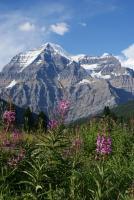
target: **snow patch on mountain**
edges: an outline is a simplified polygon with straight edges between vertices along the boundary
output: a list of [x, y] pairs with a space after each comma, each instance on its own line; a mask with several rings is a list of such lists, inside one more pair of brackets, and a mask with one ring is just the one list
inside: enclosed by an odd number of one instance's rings
[[110, 75], [102, 75], [100, 70], [100, 72], [97, 72], [93, 71], [90, 75], [94, 78], [108, 79], [112, 78], [111, 77]]
[[40, 50], [35, 50], [26, 52], [26, 54], [21, 54], [20, 57], [20, 67], [22, 67], [20, 71], [21, 72], [28, 66], [33, 63], [33, 62], [38, 56], [42, 51], [42, 49]]
[[15, 80], [11, 81], [11, 83], [5, 88], [11, 88], [17, 84], [16, 80]]
[[100, 66], [96, 63], [97, 64], [81, 64], [82, 67], [87, 70], [92, 70], [97, 68], [98, 67]]
[[125, 70], [125, 72], [124, 73], [112, 72], [110, 73], [113, 75], [117, 77], [118, 76], [124, 75], [122, 76], [126, 75], [129, 76], [131, 74], [129, 72]]
[[91, 82], [91, 81], [87, 79], [84, 79], [77, 84], [83, 84], [87, 83], [90, 84]]
[[80, 62], [78, 61], [86, 56], [85, 54], [80, 54], [78, 55], [74, 55], [70, 57], [71, 59], [77, 62]]
[[109, 53], [103, 53], [103, 56], [102, 54], [101, 58], [110, 57], [113, 55]]

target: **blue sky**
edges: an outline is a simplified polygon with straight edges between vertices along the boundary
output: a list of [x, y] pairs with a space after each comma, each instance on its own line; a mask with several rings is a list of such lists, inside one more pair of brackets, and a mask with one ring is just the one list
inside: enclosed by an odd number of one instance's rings
[[46, 42], [50, 41], [62, 45], [64, 49], [73, 54], [78, 54], [83, 53], [91, 55], [100, 55], [107, 52], [117, 55], [124, 56], [132, 60], [134, 59], [134, 28], [133, 24], [134, 14], [134, 0], [56, 0], [26, 0], [28, 1], [20, 0], [0, 0], [0, 67], [8, 62], [12, 56], [22, 51], [37, 47]]

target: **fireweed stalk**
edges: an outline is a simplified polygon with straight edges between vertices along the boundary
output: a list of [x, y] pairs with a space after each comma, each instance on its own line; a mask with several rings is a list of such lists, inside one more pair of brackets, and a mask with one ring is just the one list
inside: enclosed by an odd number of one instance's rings
[[64, 119], [65, 115], [66, 115], [68, 110], [70, 106], [70, 102], [67, 100], [61, 100], [58, 105], [57, 110], [57, 111], [61, 117], [61, 120], [63, 123]]
[[61, 100], [58, 104], [58, 105], [55, 112], [54, 111], [56, 118], [57, 118], [58, 115], [59, 119], [59, 120], [57, 119], [53, 119], [49, 121], [48, 127], [51, 129], [57, 128], [59, 125], [64, 123], [65, 114], [66, 115], [68, 110], [70, 106], [70, 102], [67, 100]]
[[13, 150], [13, 154], [15, 155], [10, 156], [12, 157], [8, 159], [7, 164], [12, 167], [16, 167], [25, 156], [25, 148], [24, 150], [21, 146], [22, 138], [22, 134], [19, 130], [15, 129], [15, 127], [14, 123], [16, 119], [16, 114], [15, 112], [10, 110], [11, 111], [5, 111], [3, 115], [3, 121], [5, 126], [4, 135], [2, 138], [1, 136], [2, 148], [7, 151], [8, 150], [9, 150], [11, 154], [11, 150]]
[[19, 130], [15, 129], [12, 133], [12, 141], [15, 143], [19, 143], [22, 139], [22, 134]]
[[57, 128], [58, 126], [58, 121], [54, 119], [53, 119], [49, 121], [48, 127], [51, 129]]
[[6, 133], [6, 136], [4, 133], [4, 137], [0, 138], [2, 142], [2, 147], [1, 145], [2, 148], [11, 149], [15, 149], [16, 147], [17, 146], [21, 143], [22, 139], [22, 133], [15, 129], [11, 134]]
[[6, 131], [6, 134], [13, 125], [14, 124], [16, 115], [14, 111], [5, 111], [3, 115], [3, 120], [6, 127], [5, 133]]
[[102, 135], [98, 134], [96, 144], [96, 150], [97, 154], [102, 155], [109, 155], [112, 151], [112, 146], [111, 148], [112, 144], [112, 141], [110, 136]]

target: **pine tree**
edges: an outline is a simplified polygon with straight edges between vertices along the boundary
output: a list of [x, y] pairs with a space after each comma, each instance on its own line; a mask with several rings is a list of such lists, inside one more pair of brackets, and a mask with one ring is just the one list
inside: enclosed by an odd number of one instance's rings
[[45, 131], [47, 131], [47, 127], [48, 119], [44, 112], [42, 111], [41, 111], [38, 116], [37, 122], [37, 126], [39, 130], [47, 132]]
[[29, 107], [25, 110], [24, 115], [24, 129], [27, 131], [29, 131], [33, 129], [34, 125], [34, 121], [32, 113]]
[[105, 106], [103, 113], [104, 116], [107, 117], [105, 116], [110, 116], [111, 114], [111, 112], [109, 106]]

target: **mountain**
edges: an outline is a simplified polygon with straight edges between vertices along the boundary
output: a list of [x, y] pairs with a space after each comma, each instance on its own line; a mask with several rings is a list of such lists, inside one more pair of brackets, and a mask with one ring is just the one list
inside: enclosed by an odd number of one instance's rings
[[76, 56], [71, 57], [74, 58], [75, 61], [80, 63], [83, 68], [85, 68], [88, 73], [94, 78], [112, 79], [115, 77], [123, 76], [126, 75], [134, 77], [134, 72], [132, 69], [126, 68], [121, 66], [121, 64], [118, 59], [111, 54], [105, 53], [101, 56], [95, 56], [97, 57], [84, 55]]
[[73, 56], [66, 52], [63, 48], [56, 44], [51, 43], [47, 43], [38, 49], [36, 49], [23, 53], [21, 53], [12, 58], [9, 64], [5, 66], [0, 74], [0, 92], [1, 98], [7, 100], [7, 96], [11, 96], [13, 101], [17, 106], [25, 108], [29, 106], [33, 112], [37, 113], [43, 110], [48, 116], [56, 106], [60, 99], [64, 98], [69, 100], [71, 104], [66, 120], [68, 122], [94, 115], [104, 109], [105, 105], [111, 107], [134, 98], [134, 70], [127, 68], [123, 68], [117, 58], [108, 54], [98, 57], [89, 56], [83, 55]]

